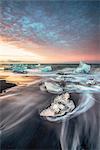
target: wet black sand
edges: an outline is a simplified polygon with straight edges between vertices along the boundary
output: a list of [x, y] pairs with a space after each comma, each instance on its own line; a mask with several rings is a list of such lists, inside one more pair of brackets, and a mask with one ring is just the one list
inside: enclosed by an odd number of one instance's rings
[[[39, 87], [39, 83], [35, 84], [34, 86], [34, 84], [27, 86], [14, 87], [6, 93], [3, 94], [0, 98], [0, 110], [1, 118], [0, 122], [4, 122], [1, 125], [1, 133], [0, 137], [1, 143], [1, 150], [10, 150], [8, 149], [17, 150], [59, 150], [61, 149], [60, 138], [62, 123], [62, 121], [58, 122], [50, 122], [45, 119], [47, 118], [44, 118], [40, 117], [39, 112], [45, 108], [50, 105], [51, 102], [56, 95], [45, 92], [40, 91]], [[100, 138], [100, 93], [96, 93], [92, 95], [94, 96], [96, 100], [94, 106], [87, 111], [83, 113], [76, 117], [69, 120], [66, 120], [66, 127], [67, 133], [65, 130], [65, 136], [64, 140], [65, 146], [67, 143], [67, 148], [63, 150], [71, 150], [74, 143], [75, 147], [75, 150], [99, 150], [100, 146], [100, 142], [99, 144]], [[71, 99], [73, 99], [77, 107], [78, 100], [79, 102], [80, 95], [76, 93], [72, 93], [71, 95]], [[9, 117], [10, 115], [10, 118], [6, 118]]]

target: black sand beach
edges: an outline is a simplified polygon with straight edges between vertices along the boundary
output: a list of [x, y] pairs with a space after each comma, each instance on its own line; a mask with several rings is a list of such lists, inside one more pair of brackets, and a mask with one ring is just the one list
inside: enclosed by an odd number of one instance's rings
[[[0, 110], [1, 118], [0, 122], [1, 130], [0, 136], [1, 140], [1, 149], [4, 150], [10, 149], [17, 150], [19, 149], [24, 150], [61, 150], [59, 149], [65, 150], [69, 150], [73, 149], [78, 150], [99, 150], [100, 148], [100, 96], [100, 92], [92, 94], [92, 96], [94, 99], [94, 105], [86, 110], [85, 107], [83, 112], [79, 111], [77, 116], [72, 118], [73, 119], [67, 118], [67, 119], [55, 122], [51, 122], [46, 119], [47, 118], [40, 117], [39, 113], [45, 108], [49, 106], [51, 102], [56, 95], [55, 94], [51, 94], [47, 92], [40, 91], [39, 85], [38, 81], [36, 84], [32, 84], [25, 86], [17, 86], [13, 88], [10, 89], [0, 97]], [[76, 105], [77, 106], [79, 101], [81, 101], [83, 95], [75, 93], [71, 93], [71, 97]], [[83, 106], [86, 107], [88, 106]]]

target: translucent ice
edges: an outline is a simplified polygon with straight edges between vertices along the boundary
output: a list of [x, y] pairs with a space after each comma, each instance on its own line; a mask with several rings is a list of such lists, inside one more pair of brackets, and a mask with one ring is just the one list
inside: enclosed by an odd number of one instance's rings
[[82, 62], [80, 62], [79, 67], [76, 68], [75, 73], [89, 73], [91, 68], [91, 66], [86, 64]]

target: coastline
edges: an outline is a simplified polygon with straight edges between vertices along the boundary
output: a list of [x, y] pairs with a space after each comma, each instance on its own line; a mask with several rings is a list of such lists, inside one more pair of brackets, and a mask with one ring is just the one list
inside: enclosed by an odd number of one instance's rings
[[[66, 130], [63, 135], [60, 134], [62, 130], [62, 121], [55, 122], [51, 122], [49, 121], [44, 117], [40, 117], [39, 113], [45, 108], [48, 107], [53, 100], [56, 95], [57, 94], [51, 94], [47, 92], [40, 91], [39, 84], [41, 82], [30, 84], [22, 86], [17, 86], [8, 90], [8, 92], [3, 94], [4, 95], [0, 97], [0, 102], [2, 105], [2, 118], [1, 122], [5, 122], [5, 124], [2, 124], [2, 137], [1, 148], [4, 149], [8, 148], [11, 149], [22, 149], [20, 148], [27, 149], [52, 149], [56, 150], [61, 149], [60, 138], [62, 137], [64, 141], [65, 141], [67, 137], [67, 141], [65, 143], [67, 142], [69, 149], [71, 149], [71, 145], [73, 145], [74, 140], [76, 140], [75, 136], [77, 130], [77, 136], [79, 136], [81, 141], [87, 138], [89, 141], [92, 140], [92, 144], [96, 147], [100, 146], [95, 143], [99, 140], [98, 136], [99, 132], [98, 133], [100, 122], [98, 118], [100, 115], [100, 104], [97, 102], [100, 102], [100, 93], [96, 93], [91, 95], [96, 99], [94, 106], [89, 109], [80, 114], [80, 113], [75, 117], [71, 119], [66, 120], [65, 122]], [[76, 93], [70, 93], [71, 97], [74, 101], [76, 104], [76, 108], [78, 103], [82, 100], [81, 95], [82, 94]], [[84, 143], [83, 147], [87, 148], [89, 147], [89, 143]], [[6, 123], [6, 119], [10, 116], [11, 120], [9, 119]], [[91, 138], [88, 131], [89, 130], [90, 130], [91, 136]], [[80, 142], [80, 147], [82, 146]], [[84, 133], [83, 135], [83, 131], [84, 129]], [[95, 137], [95, 133], [97, 134]], [[95, 128], [95, 130], [92, 129]], [[69, 124], [68, 126], [66, 125]], [[68, 130], [68, 135], [67, 133]], [[71, 137], [71, 142], [70, 140]], [[95, 138], [96, 140], [93, 139]]]

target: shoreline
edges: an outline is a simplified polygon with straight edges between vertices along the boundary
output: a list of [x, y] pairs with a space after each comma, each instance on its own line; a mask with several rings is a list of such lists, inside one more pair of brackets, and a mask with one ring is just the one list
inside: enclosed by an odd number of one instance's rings
[[[45, 117], [42, 117], [39, 115], [41, 111], [49, 106], [52, 102], [56, 94], [53, 94], [46, 92], [41, 91], [39, 87], [39, 82], [35, 83], [29, 84], [26, 86], [15, 86], [17, 87], [11, 89], [1, 97], [0, 98], [0, 102], [2, 105], [1, 113], [2, 112], [2, 118], [1, 122], [5, 122], [4, 123], [2, 127], [2, 141], [1, 143], [2, 149], [7, 149], [9, 144], [9, 149], [22, 149], [20, 148], [27, 149], [47, 149], [45, 148], [51, 149], [60, 150], [61, 147], [60, 138], [64, 138], [64, 139], [68, 145], [69, 146], [71, 146], [76, 139], [74, 138], [77, 132], [77, 135], [80, 140], [80, 146], [82, 146], [81, 143], [82, 139], [84, 142], [86, 137], [91, 143], [92, 144], [93, 142], [95, 146], [100, 146], [98, 145], [97, 144], [98, 136], [97, 134], [94, 138], [95, 132], [99, 134], [99, 128], [100, 126], [98, 117], [100, 116], [100, 104], [95, 101], [95, 104], [89, 109], [87, 105], [84, 106], [84, 110], [81, 114], [80, 111], [78, 115], [73, 118], [69, 119], [66, 118], [65, 123], [66, 130], [62, 135], [60, 134], [62, 130], [63, 126], [62, 125], [62, 119], [61, 121], [53, 122], [48, 121]], [[78, 93], [71, 93], [71, 98], [76, 104], [76, 108], [79, 101], [83, 101], [81, 96], [83, 96]], [[100, 93], [96, 93], [92, 95], [99, 102]], [[87, 146], [88, 148], [89, 144], [90, 143], [84, 143], [83, 147]], [[88, 130], [91, 131], [91, 138], [89, 133]], [[69, 142], [70, 138], [70, 134], [71, 136], [71, 143]], [[16, 135], [19, 140], [16, 141]], [[86, 131], [83, 135], [83, 130]], [[66, 140], [66, 136], [68, 136], [67, 140]], [[54, 140], [55, 142], [57, 144], [54, 144]], [[96, 139], [95, 141], [94, 139], [95, 137]], [[88, 110], [86, 109], [85, 108], [88, 108]], [[68, 126], [66, 125], [69, 124]], [[68, 134], [67, 133], [68, 130]], [[93, 140], [92, 139], [93, 136]]]

